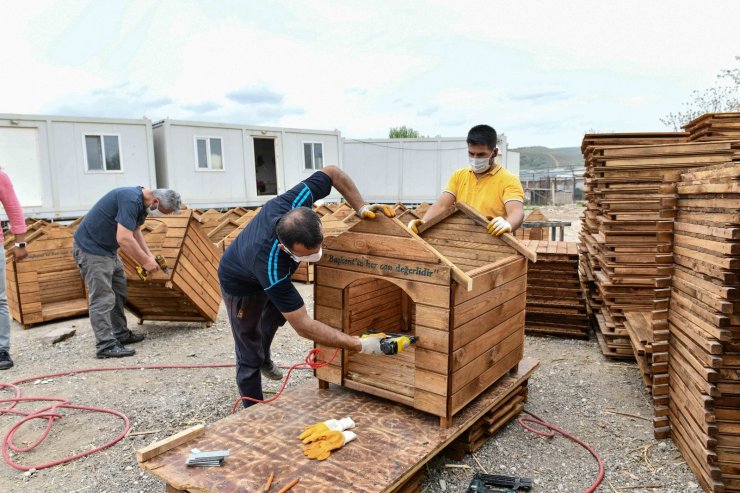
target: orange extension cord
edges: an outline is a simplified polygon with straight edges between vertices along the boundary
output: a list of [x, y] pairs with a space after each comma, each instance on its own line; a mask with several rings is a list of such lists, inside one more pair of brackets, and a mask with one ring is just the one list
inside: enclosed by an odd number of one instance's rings
[[[11, 414], [22, 416], [3, 436], [1, 450], [3, 459], [6, 464], [21, 471], [38, 470], [66, 463], [102, 450], [115, 444], [125, 437], [130, 429], [130, 421], [126, 415], [116, 410], [89, 406], [72, 405], [69, 400], [63, 398], [38, 396], [34, 397], [21, 397], [20, 384], [35, 380], [95, 372], [127, 370], [160, 369], [197, 369], [235, 367], [233, 363], [218, 364], [186, 365], [150, 365], [92, 368], [49, 374], [25, 378], [8, 383], [0, 383], [0, 389], [12, 389], [15, 393], [15, 397], [0, 399], [0, 404], [8, 403], [7, 407], [0, 408], [0, 415]], [[18, 453], [30, 451], [42, 443], [47, 437], [55, 420], [62, 419], [59, 409], [72, 409], [111, 414], [120, 418], [124, 424], [122, 432], [116, 437], [102, 445], [83, 452], [46, 463], [30, 466], [24, 466], [13, 461], [9, 455], [9, 450]], [[306, 357], [305, 361], [291, 366], [280, 390], [273, 398], [260, 400], [244, 397], [237, 400], [232, 408], [232, 414], [242, 400], [250, 400], [254, 402], [267, 403], [276, 400], [284, 391], [293, 369], [318, 369], [332, 362], [338, 353], [338, 348], [329, 361], [321, 360], [322, 352], [318, 349], [312, 349]], [[47, 419], [46, 428], [35, 442], [26, 447], [19, 447], [13, 444], [14, 435], [23, 425], [34, 419]], [[51, 404], [34, 411], [23, 411], [13, 408], [21, 402], [51, 402]]]

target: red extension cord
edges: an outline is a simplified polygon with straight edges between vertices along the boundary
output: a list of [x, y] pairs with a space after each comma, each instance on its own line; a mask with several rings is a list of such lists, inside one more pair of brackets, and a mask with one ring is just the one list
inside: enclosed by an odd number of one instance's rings
[[[0, 400], [0, 404], [9, 403], [8, 407], [0, 408], [0, 416], [7, 413], [24, 416], [7, 431], [2, 440], [2, 457], [6, 464], [18, 470], [27, 471], [33, 469], [39, 470], [66, 463], [102, 450], [115, 444], [125, 437], [131, 428], [128, 417], [121, 412], [111, 409], [73, 405], [66, 399], [55, 397], [21, 397], [20, 384], [37, 380], [86, 373], [108, 371], [154, 369], [196, 369], [233, 367], [235, 364], [227, 364], [181, 365], [152, 365], [92, 368], [62, 372], [20, 379], [8, 384], [0, 383], [0, 389], [9, 388], [15, 390], [15, 397]], [[60, 409], [73, 409], [112, 414], [122, 419], [124, 423], [124, 430], [112, 440], [102, 445], [80, 453], [50, 462], [33, 466], [20, 465], [10, 459], [8, 449], [18, 453], [27, 452], [41, 444], [48, 435], [55, 419], [61, 419], [62, 415], [56, 411]], [[532, 418], [527, 417], [517, 418], [518, 423], [528, 430], [541, 436], [552, 438], [556, 432], [577, 443], [590, 452], [598, 462], [599, 472], [597, 479], [584, 493], [593, 493], [604, 478], [604, 463], [591, 446], [572, 435], [541, 419], [525, 410]], [[231, 411], [233, 415], [241, 401], [247, 400], [258, 403], [269, 403], [279, 398], [285, 388], [293, 370], [298, 369], [306, 369], [315, 370], [331, 363], [338, 353], [338, 348], [327, 362], [319, 349], [312, 349], [306, 356], [305, 361], [291, 366], [279, 391], [270, 399], [260, 400], [247, 397], [242, 397], [236, 400]], [[14, 435], [23, 425], [34, 419], [47, 419], [47, 427], [35, 442], [26, 447], [18, 447], [13, 444]], [[54, 403], [34, 411], [21, 411], [13, 408], [20, 402], [44, 402]], [[552, 431], [542, 431], [532, 428], [527, 423], [539, 425]]]
[[[550, 438], [554, 437], [556, 432], [577, 443], [590, 452], [597, 462], [599, 467], [599, 472], [597, 478], [592, 484], [584, 493], [593, 493], [602, 481], [604, 476], [604, 464], [601, 458], [591, 446], [572, 435], [547, 422], [528, 411], [524, 410], [523, 412], [533, 417], [522, 417], [517, 419], [517, 422], [526, 429], [540, 436]], [[525, 423], [530, 423], [539, 425], [552, 431], [541, 431], [533, 428]]]
[[[21, 391], [18, 385], [31, 381], [78, 374], [108, 371], [154, 369], [194, 369], [234, 367], [233, 363], [226, 364], [182, 365], [150, 365], [92, 368], [62, 372], [20, 379], [7, 384], [0, 382], [0, 389], [6, 388], [15, 390], [15, 397], [0, 400], [0, 404], [9, 403], [8, 407], [0, 408], [0, 416], [6, 414], [15, 414], [24, 417], [12, 425], [3, 437], [1, 447], [2, 457], [6, 464], [21, 471], [38, 470], [66, 463], [102, 450], [115, 444], [125, 437], [131, 428], [128, 417], [117, 410], [87, 406], [71, 405], [67, 399], [55, 397], [21, 397]], [[102, 445], [77, 454], [46, 463], [33, 466], [26, 466], [16, 463], [10, 458], [8, 449], [18, 453], [27, 452], [35, 448], [45, 440], [51, 430], [54, 420], [64, 417], [57, 411], [61, 409], [72, 409], [111, 414], [120, 418], [124, 423], [123, 430], [118, 436]], [[232, 415], [241, 401], [246, 400], [263, 403], [272, 402], [280, 396], [285, 388], [290, 375], [294, 369], [317, 369], [332, 362], [338, 352], [338, 348], [328, 362], [321, 359], [322, 352], [318, 349], [312, 349], [308, 354], [305, 361], [291, 366], [280, 390], [274, 397], [266, 400], [260, 400], [244, 397], [237, 400], [232, 408]], [[14, 435], [24, 424], [35, 419], [47, 419], [46, 428], [35, 442], [26, 447], [16, 447], [13, 442]], [[53, 403], [34, 411], [22, 411], [13, 408], [20, 402], [51, 402]]]

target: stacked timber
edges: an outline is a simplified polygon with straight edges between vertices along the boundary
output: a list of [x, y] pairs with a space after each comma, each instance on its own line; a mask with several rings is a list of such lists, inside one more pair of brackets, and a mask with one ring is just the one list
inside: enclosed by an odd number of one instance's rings
[[[360, 220], [338, 236], [325, 238], [324, 255], [316, 267], [315, 300], [315, 318], [354, 336], [371, 329], [418, 335], [417, 343], [397, 356], [381, 361], [356, 353], [337, 358], [315, 372], [323, 384], [333, 383], [405, 404], [440, 417], [441, 426], [450, 426], [452, 418], [486, 389], [519, 364], [523, 354], [527, 260], [536, 260], [536, 254], [509, 234], [495, 237], [486, 232], [487, 219], [461, 202], [421, 226], [418, 235], [411, 233], [400, 220], [379, 215], [373, 220]], [[335, 349], [318, 346], [329, 356]]]
[[695, 119], [683, 126], [683, 129], [689, 132], [689, 141], [740, 140], [740, 112], [729, 113], [707, 113]]
[[[646, 384], [653, 397], [655, 413], [655, 435], [660, 438], [669, 435], [668, 396], [668, 352], [669, 340], [668, 319], [674, 243], [673, 227], [677, 203], [676, 186], [681, 174], [692, 167], [731, 163], [733, 158], [732, 142], [720, 142], [625, 146], [605, 148], [594, 157], [595, 192], [599, 198], [603, 216], [596, 236], [600, 271], [595, 277], [604, 301], [601, 311], [605, 325], [601, 330], [604, 336], [627, 337]], [[676, 241], [677, 248], [683, 243]]]
[[678, 210], [675, 226], [674, 272], [669, 317], [670, 341], [670, 416], [673, 440], [707, 492], [740, 492], [740, 143], [736, 142], [736, 162], [723, 165], [693, 169], [683, 174], [678, 187]]
[[12, 317], [26, 328], [41, 323], [63, 318], [86, 315], [88, 311], [88, 303], [85, 285], [72, 254], [72, 247], [74, 230], [60, 225], [45, 223], [36, 228], [37, 222], [26, 237], [28, 257], [19, 262], [15, 261], [12, 252], [6, 255], [6, 288], [10, 313]]
[[526, 334], [535, 334], [556, 335], [588, 339], [590, 327], [584, 295], [579, 279], [578, 265], [579, 261], [577, 242], [523, 240], [523, 244], [537, 253], [537, 263], [529, 262], [527, 279]]
[[190, 210], [180, 215], [148, 218], [142, 230], [148, 246], [154, 255], [163, 255], [167, 261], [169, 272], [165, 273], [161, 271], [151, 274], [147, 280], [141, 280], [136, 273], [136, 262], [123, 251], [119, 251], [126, 272], [128, 291], [127, 308], [143, 322], [145, 320], [215, 322], [221, 300], [221, 293], [217, 273], [218, 264], [221, 254], [209, 240], [198, 221], [193, 216]]
[[[583, 217], [579, 244], [581, 281], [585, 294], [587, 310], [590, 316], [603, 354], [611, 358], [632, 359], [633, 353], [628, 336], [622, 328], [615, 327], [609, 313], [605, 314], [603, 308], [606, 294], [613, 302], [619, 288], [610, 287], [609, 293], [603, 292], [596, 278], [603, 274], [598, 258], [600, 252], [599, 235], [605, 218], [601, 201], [602, 197], [601, 189], [605, 185], [597, 186], [597, 179], [602, 179], [596, 168], [597, 158], [602, 155], [605, 149], [616, 146], [635, 146], [686, 142], [689, 133], [611, 133], [609, 134], [585, 134], [581, 148], [585, 160], [584, 189], [586, 210]], [[620, 295], [628, 296], [627, 292]]]

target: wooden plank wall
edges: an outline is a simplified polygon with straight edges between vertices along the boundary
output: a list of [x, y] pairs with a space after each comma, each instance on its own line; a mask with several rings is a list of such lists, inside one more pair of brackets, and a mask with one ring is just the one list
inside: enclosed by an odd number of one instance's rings
[[740, 491], [740, 208], [740, 143], [735, 145], [736, 159], [732, 164], [691, 170], [683, 175], [678, 187], [678, 212], [675, 225], [675, 270], [672, 282], [672, 298], [669, 312], [670, 344], [670, 405], [671, 437], [706, 491]]
[[146, 240], [153, 253], [163, 255], [166, 259], [170, 270], [169, 274], [155, 273], [148, 281], [141, 281], [136, 274], [134, 260], [121, 251], [121, 256], [126, 270], [129, 292], [127, 308], [142, 320], [171, 320], [213, 322], [217, 317], [221, 296], [217, 273], [220, 253], [210, 241], [190, 211], [178, 216], [167, 216], [148, 219], [144, 229]]
[[524, 244], [537, 253], [537, 263], [528, 262], [527, 283], [526, 328], [527, 334], [542, 334], [584, 338], [589, 338], [590, 325], [583, 291], [580, 283], [578, 267], [579, 262], [577, 242], [545, 241], [531, 240], [523, 240]]
[[523, 356], [524, 331], [527, 277], [527, 260], [519, 256], [509, 256], [510, 261], [505, 261], [497, 268], [474, 278], [474, 290], [469, 292], [456, 285], [453, 295], [453, 309], [451, 315], [451, 338], [450, 399], [451, 413], [455, 414], [485, 389], [517, 365]]
[[87, 296], [84, 283], [72, 254], [73, 231], [59, 224], [49, 224], [43, 223], [27, 239], [29, 256], [21, 262], [14, 262], [11, 251], [6, 259], [6, 286], [11, 316], [27, 328], [35, 324], [72, 316], [86, 315], [88, 308]]
[[468, 272], [517, 254], [516, 251], [502, 241], [489, 235], [485, 228], [477, 223], [461, 211], [457, 211], [443, 221], [421, 232], [420, 236], [448, 259], [464, 271]]

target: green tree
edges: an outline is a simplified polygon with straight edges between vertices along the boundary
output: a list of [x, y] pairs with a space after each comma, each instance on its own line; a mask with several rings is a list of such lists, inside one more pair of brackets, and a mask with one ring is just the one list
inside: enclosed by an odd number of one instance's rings
[[420, 132], [413, 129], [404, 125], [400, 127], [394, 127], [390, 128], [389, 133], [389, 138], [421, 138], [425, 137], [421, 135]]
[[[683, 103], [684, 111], [672, 112], [659, 120], [666, 126], [672, 127], [674, 131], [679, 131], [682, 126], [694, 119], [706, 113], [740, 111], [740, 68], [722, 70], [717, 76], [717, 83], [714, 87], [700, 91], [696, 90], [692, 92], [691, 100]], [[740, 56], [736, 56], [736, 60], [740, 63]]]

